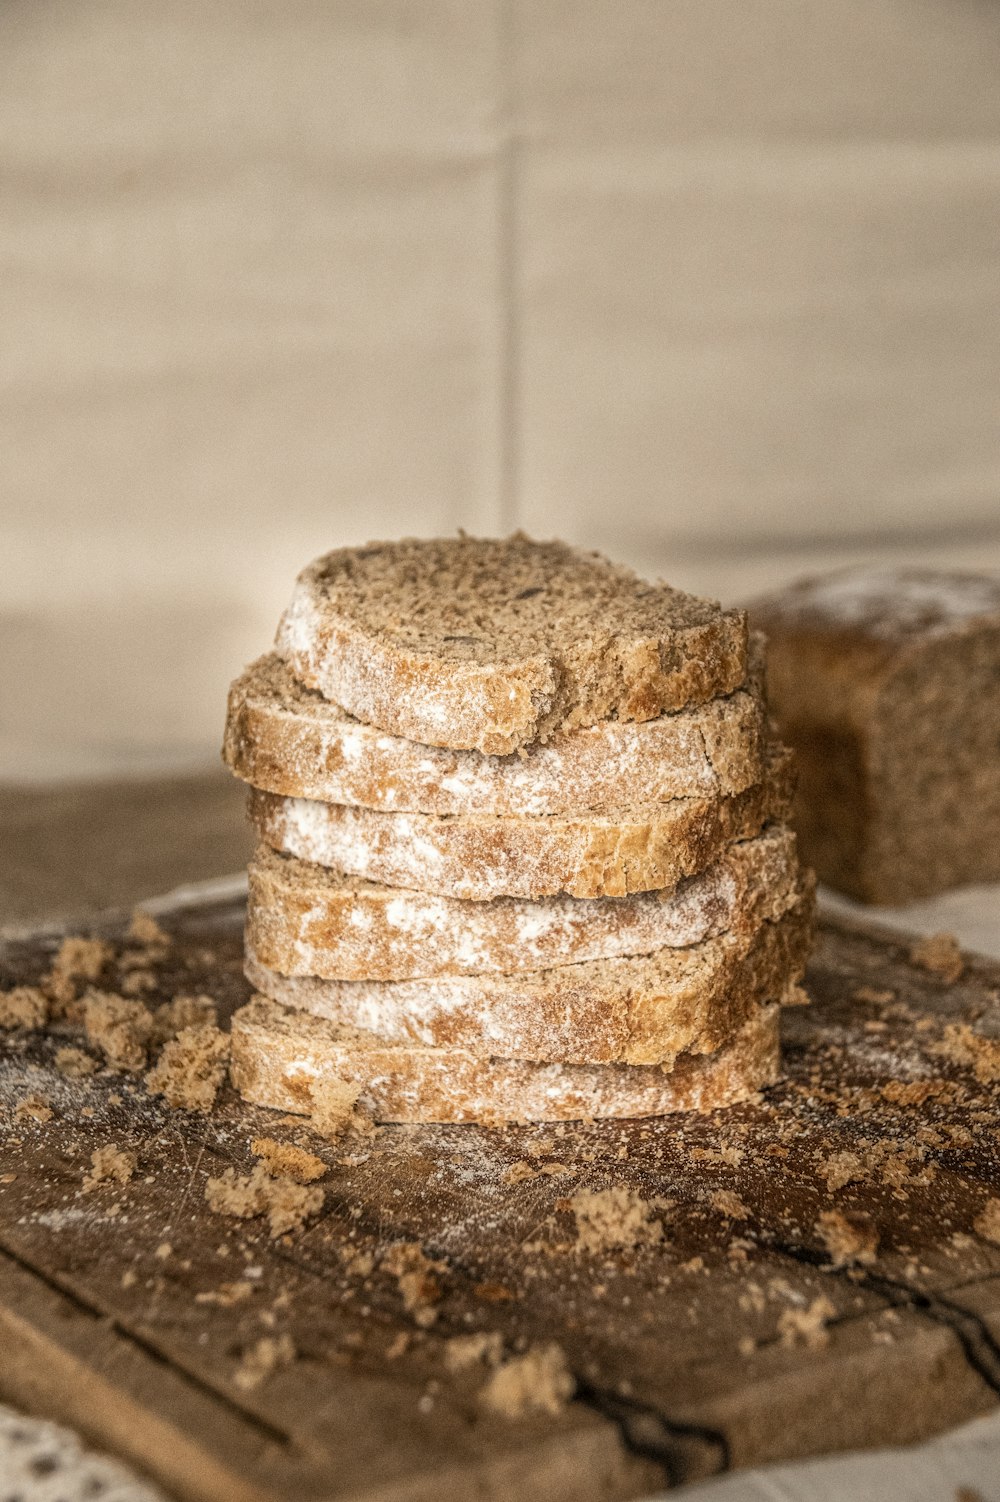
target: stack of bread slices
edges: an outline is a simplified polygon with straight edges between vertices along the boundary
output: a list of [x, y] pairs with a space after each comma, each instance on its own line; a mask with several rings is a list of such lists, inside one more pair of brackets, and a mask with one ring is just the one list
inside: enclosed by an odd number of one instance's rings
[[726, 1106], [777, 1077], [779, 1006], [795, 1000], [811, 934], [812, 890], [785, 822], [792, 790], [791, 755], [770, 739], [759, 641], [748, 640], [745, 615], [640, 578], [596, 555], [518, 535], [505, 540], [410, 540], [331, 552], [303, 571], [277, 634], [276, 652], [252, 664], [230, 689], [224, 759], [250, 786], [249, 813], [262, 841], [250, 867], [245, 970], [258, 994], [233, 1020], [233, 1077], [249, 1100], [309, 1114], [322, 1086], [341, 1081], [377, 1121], [491, 1122], [639, 1116]]

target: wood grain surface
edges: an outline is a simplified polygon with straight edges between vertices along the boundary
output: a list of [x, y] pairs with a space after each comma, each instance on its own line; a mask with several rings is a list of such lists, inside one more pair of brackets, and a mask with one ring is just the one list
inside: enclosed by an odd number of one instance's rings
[[[954, 985], [910, 962], [906, 942], [843, 926], [825, 925], [807, 982], [813, 1005], [786, 1014], [786, 1079], [759, 1101], [716, 1115], [553, 1128], [383, 1128], [373, 1137], [326, 1144], [301, 1124], [245, 1105], [228, 1093], [208, 1117], [170, 1110], [136, 1078], [103, 1073], [79, 1082], [56, 1073], [50, 1060], [65, 1036], [8, 1034], [0, 1079], [0, 1396], [67, 1422], [144, 1469], [183, 1499], [359, 1498], [614, 1497], [770, 1460], [917, 1439], [996, 1405], [1000, 1382], [1000, 1248], [974, 1228], [991, 1196], [1000, 1194], [995, 1056], [967, 1041], [1000, 1035], [1000, 969], [972, 962]], [[221, 1218], [205, 1204], [205, 1181], [226, 1167], [250, 1168], [249, 1142], [262, 1131], [309, 1146], [329, 1163], [323, 1212], [303, 1229], [272, 1241], [263, 1221]], [[470, 1331], [498, 1331], [508, 1352], [551, 1339], [561, 1346], [577, 1381], [577, 1397], [560, 1417], [511, 1421], [484, 1414], [476, 1398], [486, 1371], [449, 1375], [447, 1340]], [[187, 909], [171, 921], [176, 940], [158, 975], [161, 996], [208, 991], [229, 1010], [248, 994], [240, 970], [242, 908], [231, 901]], [[652, 1203], [665, 1231], [661, 1243], [598, 1255], [581, 1250], [568, 1200], [578, 1189], [625, 1185]], [[415, 1321], [382, 1257], [398, 1241], [415, 1242], [444, 1266], [434, 1323]], [[137, 1153], [140, 1169], [128, 1185], [81, 1188], [93, 1149], [111, 1142]], [[247, 1352], [264, 1336], [289, 1335], [297, 1356], [250, 1391], [236, 1381]], [[878, 1248], [873, 1262], [835, 1266], [821, 1216], [836, 1210]], [[0, 985], [37, 978], [58, 938], [52, 933], [5, 945]], [[52, 1101], [52, 1122], [13, 1122], [15, 1103], [33, 1090]], [[225, 1288], [236, 1280], [252, 1285], [246, 1298], [227, 1305]]]

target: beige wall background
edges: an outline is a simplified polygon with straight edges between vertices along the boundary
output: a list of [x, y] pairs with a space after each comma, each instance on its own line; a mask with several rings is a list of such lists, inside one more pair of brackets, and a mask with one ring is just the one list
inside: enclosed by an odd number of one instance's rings
[[216, 753], [226, 682], [266, 645], [297, 568], [326, 547], [379, 535], [523, 527], [605, 548], [683, 586], [731, 599], [806, 569], [883, 556], [1000, 567], [1000, 7], [986, 0], [342, 0], [3, 0], [0, 24], [0, 777], [31, 778], [193, 765]]

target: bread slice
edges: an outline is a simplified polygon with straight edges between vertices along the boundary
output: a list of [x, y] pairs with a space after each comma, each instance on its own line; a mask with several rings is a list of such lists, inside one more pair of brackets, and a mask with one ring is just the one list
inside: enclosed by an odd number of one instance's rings
[[780, 996], [803, 972], [811, 938], [812, 890], [808, 882], [789, 895], [783, 916], [762, 922], [748, 935], [725, 934], [682, 949], [661, 949], [649, 955], [591, 961], [508, 975], [453, 976], [397, 982], [335, 981], [304, 977], [284, 977], [262, 965], [248, 944], [244, 970], [255, 988], [277, 1001], [379, 1036], [386, 1043], [465, 1048], [482, 1055], [573, 1063], [622, 1062], [670, 1067], [677, 1054], [714, 1052], [765, 998]]
[[900, 905], [962, 884], [1000, 881], [1000, 578], [947, 571], [863, 568], [846, 570], [799, 582], [751, 607], [769, 633], [773, 707], [783, 732], [798, 750], [802, 774], [795, 815], [805, 853], [826, 883], [863, 901]]
[[259, 963], [284, 975], [350, 981], [391, 981], [456, 974], [511, 973], [692, 945], [725, 932], [747, 934], [766, 917], [779, 917], [792, 900], [798, 867], [794, 835], [783, 826], [768, 826], [759, 836], [727, 847], [718, 861], [671, 892], [642, 893], [622, 898], [579, 899], [561, 895], [536, 901], [503, 897], [479, 904], [365, 881], [260, 846], [249, 866], [247, 941]]
[[250, 1102], [292, 1113], [311, 1114], [316, 1083], [333, 1078], [360, 1089], [359, 1105], [380, 1122], [503, 1123], [653, 1116], [682, 1111], [709, 1111], [741, 1102], [778, 1078], [780, 1060], [777, 1005], [758, 1009], [731, 1040], [715, 1054], [683, 1057], [669, 1073], [651, 1066], [543, 1064], [481, 1057], [462, 1049], [388, 1045], [370, 1035], [346, 1033], [325, 1020], [285, 1008], [264, 998], [255, 998], [232, 1016], [231, 1076], [237, 1089]]
[[590, 898], [669, 888], [712, 863], [730, 841], [755, 836], [766, 822], [781, 822], [788, 810], [794, 785], [791, 754], [778, 747], [771, 750], [766, 778], [734, 796], [676, 799], [667, 803], [537, 818], [398, 814], [284, 797], [250, 788], [248, 813], [262, 839], [274, 848], [350, 875], [479, 902], [501, 896], [536, 898], [566, 892], [575, 897]]
[[278, 630], [276, 646], [299, 679], [361, 720], [415, 741], [500, 756], [567, 730], [613, 718], [641, 721], [737, 689], [747, 674], [746, 616], [659, 584], [643, 581], [629, 569], [558, 542], [538, 543], [518, 533], [508, 539], [410, 539], [330, 552], [303, 570]]
[[230, 687], [223, 758], [235, 774], [256, 787], [283, 795], [390, 810], [443, 814], [482, 813], [532, 817], [609, 805], [625, 787], [636, 804], [741, 791], [762, 776], [767, 728], [761, 681], [762, 647], [745, 686], [731, 694], [644, 721], [605, 720], [593, 726], [560, 734], [520, 755], [486, 758], [477, 751], [458, 751], [422, 745], [362, 723], [297, 681], [286, 663], [274, 653], [252, 663]]

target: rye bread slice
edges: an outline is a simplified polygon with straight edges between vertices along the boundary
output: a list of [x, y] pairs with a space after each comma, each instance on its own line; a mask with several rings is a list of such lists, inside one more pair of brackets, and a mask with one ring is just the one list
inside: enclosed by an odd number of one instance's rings
[[367, 1035], [347, 1033], [328, 1022], [256, 997], [232, 1016], [231, 1078], [247, 1101], [292, 1113], [311, 1115], [316, 1081], [336, 1079], [360, 1090], [358, 1104], [380, 1122], [503, 1123], [653, 1116], [682, 1111], [705, 1112], [742, 1102], [779, 1077], [779, 1006], [758, 1009], [731, 1040], [715, 1054], [683, 1057], [669, 1073], [653, 1066], [544, 1064], [480, 1057], [462, 1049], [388, 1045]]
[[613, 718], [640, 721], [735, 690], [747, 675], [747, 628], [744, 614], [640, 578], [629, 569], [557, 541], [541, 543], [518, 534], [506, 539], [409, 539], [333, 551], [303, 570], [278, 630], [276, 645], [298, 678], [363, 721], [423, 744], [503, 755], [563, 731]]
[[564, 892], [582, 899], [669, 888], [712, 863], [730, 841], [754, 837], [767, 822], [781, 822], [788, 810], [794, 785], [792, 757], [784, 748], [771, 748], [766, 778], [734, 796], [677, 799], [661, 804], [538, 818], [399, 814], [278, 796], [250, 788], [248, 813], [262, 839], [276, 849], [348, 874], [397, 886], [479, 901], [501, 896], [538, 898]]
[[713, 865], [670, 892], [641, 893], [621, 898], [580, 899], [562, 895], [537, 901], [504, 897], [477, 903], [369, 882], [259, 846], [250, 864], [246, 939], [259, 964], [285, 975], [349, 981], [391, 981], [456, 974], [511, 973], [689, 946], [725, 932], [747, 934], [765, 918], [778, 917], [792, 901], [798, 866], [794, 833], [781, 826], [769, 826], [756, 838], [731, 844]]
[[618, 799], [623, 786], [637, 804], [741, 791], [761, 777], [768, 733], [761, 678], [762, 651], [759, 647], [746, 685], [731, 694], [645, 721], [605, 720], [593, 726], [554, 735], [548, 743], [505, 758], [427, 746], [362, 723], [296, 680], [287, 664], [275, 653], [253, 662], [230, 688], [222, 758], [237, 776], [260, 789], [289, 796], [396, 811], [460, 814], [473, 809], [480, 813], [535, 816], [606, 806]]
[[714, 1053], [765, 999], [781, 997], [803, 973], [811, 938], [813, 898], [811, 881], [803, 881], [782, 916], [761, 922], [749, 935], [724, 934], [684, 949], [661, 949], [652, 954], [578, 963], [535, 972], [444, 977], [396, 982], [338, 981], [282, 976], [261, 965], [248, 944], [244, 971], [253, 986], [276, 1001], [381, 1038], [385, 1043], [465, 1048], [478, 1055], [581, 1064], [614, 1062], [670, 1068], [679, 1053]]

